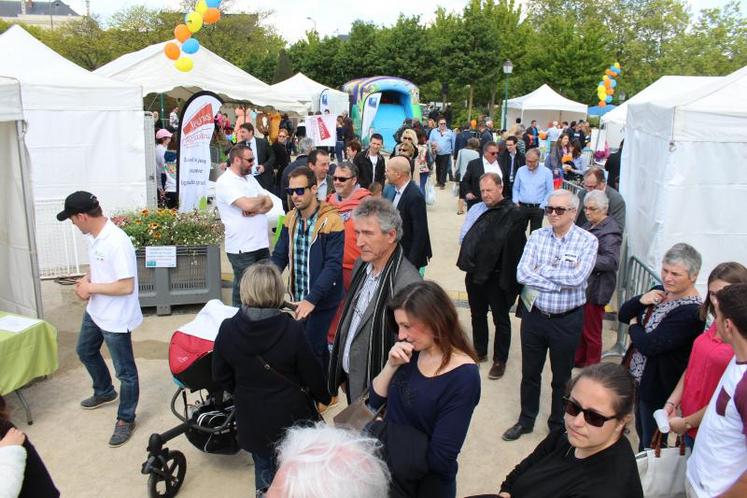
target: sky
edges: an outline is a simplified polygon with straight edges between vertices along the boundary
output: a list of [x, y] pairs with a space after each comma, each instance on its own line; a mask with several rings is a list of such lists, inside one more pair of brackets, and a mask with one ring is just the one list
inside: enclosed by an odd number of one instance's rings
[[[368, 21], [380, 25], [392, 25], [396, 20], [403, 4], [402, 0], [377, 0], [373, 10], [368, 2], [361, 1], [321, 0], [233, 0], [232, 8], [241, 8], [252, 11], [259, 10], [275, 11], [266, 22], [274, 26], [279, 34], [291, 43], [304, 38], [307, 31], [316, 29], [322, 37], [348, 33], [353, 22], [358, 19]], [[127, 7], [137, 5], [145, 5], [151, 8], [178, 8], [179, 0], [90, 0], [91, 11], [106, 20], [112, 13]], [[437, 4], [450, 11], [461, 11], [468, 0], [437, 0], [433, 2], [408, 2], [405, 14], [410, 15], [420, 14], [423, 21], [427, 22], [433, 19]], [[687, 0], [694, 12], [707, 7], [717, 7], [726, 4], [728, 0]], [[79, 14], [85, 14], [85, 0], [65, 0]], [[739, 0], [742, 12], [747, 14], [747, 0]]]

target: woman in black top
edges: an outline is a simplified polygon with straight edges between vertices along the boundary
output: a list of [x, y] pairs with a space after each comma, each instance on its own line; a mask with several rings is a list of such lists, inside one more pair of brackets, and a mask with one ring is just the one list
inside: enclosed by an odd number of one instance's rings
[[261, 262], [250, 266], [243, 275], [240, 286], [242, 306], [238, 313], [222, 323], [215, 341], [213, 355], [213, 379], [234, 396], [239, 446], [252, 454], [255, 464], [255, 486], [258, 492], [265, 492], [275, 475], [274, 446], [281, 438], [284, 430], [296, 424], [320, 419], [314, 402], [329, 404], [330, 398], [326, 390], [322, 368], [304, 336], [303, 326], [288, 314], [280, 311], [284, 301], [285, 288], [278, 270], [273, 264]]
[[284, 128], [280, 128], [278, 133], [277, 140], [271, 145], [275, 156], [275, 179], [274, 183], [276, 191], [274, 193], [277, 195], [281, 195], [280, 190], [281, 181], [284, 170], [290, 162], [290, 153], [288, 148], [289, 132]]
[[499, 496], [505, 498], [644, 498], [634, 454], [630, 444], [624, 434], [626, 424], [631, 420], [634, 401], [634, 380], [623, 366], [607, 363], [600, 363], [583, 369], [570, 383], [566, 399], [565, 430], [552, 431], [545, 440], [507, 476], [501, 486]]

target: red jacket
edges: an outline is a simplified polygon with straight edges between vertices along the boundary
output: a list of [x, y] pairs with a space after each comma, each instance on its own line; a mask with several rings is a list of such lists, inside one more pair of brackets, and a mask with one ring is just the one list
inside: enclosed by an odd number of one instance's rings
[[358, 187], [351, 195], [348, 199], [340, 200], [338, 195], [335, 193], [330, 194], [327, 199], [328, 203], [333, 205], [337, 208], [344, 223], [344, 246], [343, 261], [342, 265], [343, 269], [343, 287], [346, 292], [349, 288], [352, 276], [352, 270], [356, 260], [360, 255], [360, 251], [357, 247], [352, 215], [352, 211], [367, 197], [371, 195], [367, 188]]

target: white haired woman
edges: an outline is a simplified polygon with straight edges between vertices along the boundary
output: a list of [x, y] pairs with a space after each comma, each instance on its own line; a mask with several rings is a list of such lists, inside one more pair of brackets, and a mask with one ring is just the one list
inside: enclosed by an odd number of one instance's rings
[[605, 307], [614, 293], [622, 239], [622, 232], [614, 218], [608, 216], [609, 200], [604, 191], [595, 190], [586, 194], [584, 198], [584, 212], [588, 221], [581, 227], [594, 235], [598, 241], [597, 255], [594, 267], [587, 281], [586, 296], [584, 311], [583, 331], [576, 351], [574, 363], [576, 367], [583, 367], [599, 363], [601, 359], [602, 341], [602, 327]]
[[322, 368], [305, 338], [303, 326], [289, 315], [280, 310], [284, 303], [285, 288], [278, 269], [270, 263], [260, 262], [251, 266], [245, 271], [240, 284], [241, 308], [236, 315], [222, 323], [215, 341], [213, 356], [213, 379], [234, 396], [239, 446], [252, 454], [255, 464], [255, 485], [258, 496], [267, 489], [275, 474], [274, 444], [279, 440], [286, 429], [300, 423], [319, 420], [319, 415], [314, 405], [316, 401], [328, 405], [330, 398], [325, 386]]
[[662, 285], [656, 286], [646, 293], [632, 298], [621, 306], [618, 315], [620, 321], [629, 325], [631, 346], [626, 356], [630, 370], [638, 384], [635, 414], [640, 451], [649, 445], [656, 428], [652, 412], [665, 405], [669, 395], [673, 391], [686, 367], [693, 343], [706, 324], [699, 314], [702, 301], [694, 285], [702, 263], [701, 255], [690, 244], [678, 243], [667, 251], [662, 261], [661, 274]]

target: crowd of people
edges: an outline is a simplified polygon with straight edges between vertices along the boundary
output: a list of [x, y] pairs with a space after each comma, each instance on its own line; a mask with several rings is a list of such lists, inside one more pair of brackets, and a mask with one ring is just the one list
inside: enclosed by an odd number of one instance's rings
[[[253, 455], [256, 495], [274, 497], [456, 496], [457, 461], [482, 391], [478, 365], [490, 361], [488, 379], [496, 382], [506, 374], [512, 336], [511, 311], [515, 304], [520, 323], [521, 375], [517, 421], [501, 435], [509, 443], [533, 431], [540, 409], [543, 367], [549, 354], [552, 379], [548, 436], [499, 483], [485, 485], [501, 497], [644, 496], [627, 430], [634, 418], [639, 450], [649, 447], [657, 427], [653, 412], [664, 409], [673, 432], [682, 435], [692, 449], [685, 486], [689, 497], [745, 497], [747, 480], [747, 268], [731, 261], [712, 269], [704, 300], [694, 285], [701, 268], [701, 255], [683, 242], [669, 249], [662, 260], [660, 285], [623, 303], [617, 317], [629, 327], [630, 348], [621, 365], [601, 361], [602, 324], [615, 288], [625, 224], [625, 199], [608, 182], [611, 173], [578, 159], [589, 136], [586, 123], [551, 124], [546, 131], [517, 122], [510, 131], [494, 134], [491, 121], [482, 120], [455, 134], [444, 115], [434, 115], [425, 126], [409, 119], [395, 135], [397, 146], [388, 158], [382, 152], [383, 136], [373, 133], [365, 148], [345, 131], [347, 116], [341, 116], [335, 150], [316, 148], [308, 136], [293, 141], [298, 155], [291, 161], [292, 130], [282, 127], [274, 144], [256, 133], [251, 123], [241, 123], [215, 189], [217, 210], [225, 227], [225, 249], [234, 274], [231, 301], [240, 310], [220, 326], [213, 355], [213, 379], [235, 398], [239, 446]], [[69, 195], [57, 220], [69, 219], [90, 239], [92, 270], [76, 284], [76, 294], [87, 302], [77, 352], [93, 381], [93, 395], [80, 403], [89, 410], [116, 401], [118, 396], [99, 350], [106, 341], [122, 388], [111, 446], [126, 444], [134, 430], [139, 391], [130, 333], [143, 320], [137, 302], [137, 277], [133, 245], [105, 216], [94, 194], [79, 192]], [[463, 220], [455, 264], [465, 274], [472, 333], [462, 327], [452, 300], [438, 284], [422, 279], [432, 255], [425, 185], [432, 180], [441, 189], [451, 180]], [[323, 425], [320, 414], [339, 396], [385, 414], [376, 431], [355, 434]], [[0, 426], [0, 463], [11, 446], [16, 460], [24, 447], [36, 472], [49, 476], [28, 442], [8, 423]], [[274, 208], [270, 193], [280, 196], [288, 212], [272, 249], [265, 214]], [[578, 175], [580, 195], [558, 187], [556, 180]], [[162, 128], [157, 135], [159, 154], [171, 151], [171, 132]], [[496, 330], [489, 358], [488, 312]], [[169, 174], [165, 166], [159, 181], [168, 195]], [[550, 142], [547, 155], [539, 148], [542, 140]], [[7, 419], [0, 404], [0, 422]]]

